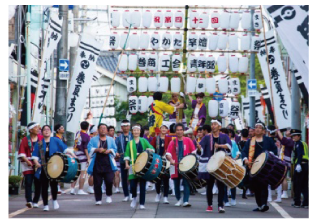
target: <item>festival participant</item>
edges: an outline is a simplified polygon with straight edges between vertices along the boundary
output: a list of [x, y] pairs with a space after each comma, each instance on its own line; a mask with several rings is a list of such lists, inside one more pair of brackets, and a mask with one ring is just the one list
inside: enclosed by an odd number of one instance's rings
[[55, 137], [59, 138], [62, 142], [63, 141], [64, 144], [66, 144], [67, 140], [64, 136], [64, 132], [65, 132], [64, 126], [61, 124], [57, 124], [54, 126], [54, 130], [56, 134], [55, 133]]
[[42, 190], [41, 188], [41, 193], [44, 206], [44, 211], [49, 211], [48, 200], [48, 187], [50, 183], [52, 197], [53, 201], [54, 209], [58, 209], [59, 205], [57, 201], [58, 186], [58, 182], [55, 180], [49, 180], [47, 177], [47, 170], [46, 166], [50, 157], [55, 153], [58, 152], [69, 154], [71, 156], [76, 158], [72, 150], [68, 149], [66, 145], [62, 141], [57, 138], [51, 137], [51, 127], [48, 125], [44, 125], [42, 128], [43, 139], [36, 144], [35, 145], [34, 150], [32, 154], [32, 158], [35, 164], [36, 168], [41, 168], [40, 178], [41, 184]]
[[[168, 136], [172, 138], [172, 140], [176, 139], [175, 123], [172, 123], [169, 127], [169, 132]], [[172, 180], [170, 176], [169, 184], [172, 192], [171, 195], [174, 196], [175, 196], [174, 184], [173, 179]]]
[[207, 112], [205, 104], [202, 102], [205, 95], [202, 92], [195, 95], [196, 99], [197, 100], [193, 100], [191, 96], [189, 94], [189, 98], [192, 104], [192, 108], [194, 109], [192, 114], [189, 126], [193, 129], [194, 132], [196, 132], [198, 128], [204, 125], [206, 118], [206, 112]]
[[[248, 129], [242, 129], [241, 132], [241, 139], [238, 144], [240, 152], [241, 150], [242, 152], [245, 145], [248, 140], [248, 138], [249, 134]], [[243, 190], [242, 197], [243, 199], [247, 199], [246, 192], [248, 188], [249, 180], [249, 170], [245, 165], [246, 172], [245, 176], [242, 182], [243, 186]]]
[[[169, 145], [167, 151], [166, 156], [167, 160], [169, 160], [172, 166], [170, 170], [171, 177], [174, 181], [175, 192], [176, 198], [178, 202], [174, 205], [176, 206], [180, 206], [182, 205], [180, 187], [180, 180], [183, 179], [184, 192], [183, 201], [183, 207], [189, 207], [192, 205], [188, 202], [189, 200], [190, 190], [189, 186], [189, 182], [179, 174], [178, 170], [178, 166], [182, 158], [187, 155], [191, 153], [195, 150], [195, 147], [191, 139], [187, 138], [188, 137], [183, 137], [184, 131], [184, 125], [181, 123], [177, 123], [175, 127], [176, 135], [176, 139], [172, 140]], [[174, 167], [174, 171], [172, 171], [171, 170], [172, 169], [173, 170]]]
[[[223, 151], [225, 152], [227, 156], [231, 156], [231, 151], [232, 145], [231, 141], [228, 135], [220, 133], [221, 123], [217, 120], [211, 120], [211, 124], [212, 132], [204, 137], [198, 145], [197, 143], [197, 155], [200, 156], [199, 169], [198, 178], [207, 180], [207, 186], [206, 190], [208, 207], [206, 211], [213, 211], [212, 203], [213, 201], [213, 192], [212, 192], [215, 181], [216, 178], [208, 173], [206, 169], [209, 160], [214, 153], [214, 152]], [[225, 185], [219, 180], [217, 180], [218, 194], [218, 209], [219, 213], [225, 213], [224, 204], [224, 189]]]
[[134, 173], [134, 164], [139, 153], [141, 153], [146, 150], [149, 150], [154, 152], [154, 148], [153, 147], [145, 138], [141, 137], [140, 136], [142, 128], [140, 124], [135, 124], [132, 128], [133, 136], [133, 140], [129, 141], [127, 144], [125, 154], [124, 152], [125, 169], [129, 170], [129, 178], [131, 191], [133, 200], [132, 201], [130, 206], [133, 208], [137, 207], [136, 206], [137, 198], [137, 188], [138, 182], [140, 185], [140, 209], [145, 209], [145, 205], [144, 207], [145, 202], [146, 184], [146, 180], [142, 178], [138, 178]]
[[144, 133], [143, 137], [147, 140], [149, 141], [150, 144], [153, 138], [151, 135], [150, 137], [149, 128], [148, 126], [145, 126], [143, 127]]
[[113, 138], [115, 141], [115, 127], [113, 126], [109, 126], [108, 129], [108, 136]]
[[197, 146], [197, 142], [198, 144], [202, 139], [204, 137], [203, 128], [201, 127], [200, 126], [197, 130], [197, 135], [195, 140], [193, 140], [195, 146]]
[[119, 158], [121, 174], [121, 180], [124, 197], [123, 201], [125, 202], [130, 200], [129, 196], [128, 181], [128, 171], [125, 167], [124, 154], [126, 150], [127, 143], [133, 139], [133, 135], [130, 131], [130, 122], [127, 120], [122, 120], [121, 124], [121, 128], [123, 132], [121, 135], [116, 138], [115, 142], [117, 146], [117, 155]]
[[206, 124], [202, 126], [203, 136], [205, 136], [209, 134], [209, 132], [210, 134], [212, 130], [210, 125]]
[[107, 130], [108, 128], [106, 124], [102, 123], [98, 125], [98, 136], [91, 138], [88, 144], [88, 150], [92, 159], [89, 165], [87, 172], [93, 176], [94, 186], [96, 205], [101, 205], [102, 195], [102, 189], [101, 189], [103, 181], [104, 181], [106, 188], [106, 196], [107, 194], [106, 202], [111, 204], [112, 200], [112, 192], [114, 173], [117, 169], [116, 164], [114, 158], [117, 150], [114, 139], [108, 136]]
[[[182, 107], [183, 109], [187, 109], [187, 105], [184, 101], [182, 104], [179, 98], [179, 94], [180, 93], [172, 93], [172, 99], [167, 103], [170, 105], [174, 107]], [[174, 113], [169, 115], [169, 121], [172, 122], [176, 123], [177, 121], [177, 117], [179, 117], [179, 113], [177, 109]], [[186, 118], [185, 119], [185, 115], [183, 112], [182, 118], [182, 122], [186, 128], [187, 125]], [[181, 92], [180, 96], [184, 98], [184, 94], [182, 93]]]
[[[263, 134], [263, 130], [266, 130], [264, 123], [260, 122], [255, 124], [255, 130], [254, 132], [255, 136], [248, 140], [245, 145], [242, 152], [243, 162], [247, 165], [250, 170], [253, 163], [259, 155], [263, 152], [268, 151], [273, 153], [277, 156], [277, 148], [273, 140]], [[252, 211], [260, 211], [264, 212], [270, 209], [267, 204], [268, 194], [268, 184], [264, 183], [260, 181], [255, 178], [250, 178], [250, 185], [255, 194], [256, 203], [258, 207]]]
[[[120, 173], [119, 168], [120, 170], [119, 154], [117, 153], [116, 152], [115, 159], [116, 165], [118, 170], [116, 172], [115, 170], [114, 176], [113, 185], [115, 189], [115, 193], [120, 193], [119, 187], [120, 181]], [[113, 126], [109, 126], [108, 129], [108, 136], [112, 137], [115, 140], [116, 139], [115, 134], [115, 127]]]
[[[166, 153], [168, 146], [172, 139], [172, 137], [166, 135], [168, 131], [168, 127], [164, 124], [162, 124], [160, 128], [160, 134], [151, 141], [151, 145], [155, 148], [155, 153], [159, 154], [162, 157], [164, 157]], [[161, 180], [158, 180], [156, 184], [156, 190], [157, 194], [155, 200], [155, 202], [159, 202], [161, 197], [161, 183], [163, 183], [164, 193], [163, 203], [165, 204], [169, 204], [168, 198], [169, 188], [169, 183], [170, 175], [166, 174], [165, 174], [161, 176]]]
[[90, 136], [91, 138], [97, 136], [98, 132], [97, 131], [97, 126], [96, 125], [92, 125], [89, 130]]
[[[88, 187], [87, 192], [91, 194], [95, 194], [94, 193], [93, 185], [94, 186], [93, 180], [93, 176], [89, 174], [88, 182], [89, 186]], [[89, 132], [90, 138], [92, 138], [96, 136], [97, 136], [98, 132], [97, 131], [97, 126], [93, 125], [89, 128]], [[91, 156], [89, 162], [90, 163], [91, 161]]]
[[255, 136], [254, 134], [255, 130], [253, 127], [248, 127], [249, 136], [248, 137], [249, 139]]
[[[309, 166], [308, 168], [309, 162], [309, 153], [307, 144], [305, 142], [301, 141], [301, 130], [293, 129], [291, 129], [291, 133], [292, 139], [294, 142], [294, 151], [293, 149], [294, 156], [293, 161], [292, 161], [295, 167], [293, 178], [294, 194], [294, 203], [291, 205], [296, 208], [302, 207], [304, 208], [308, 208], [309, 204], [309, 195], [308, 186]], [[301, 203], [301, 194], [303, 194], [303, 200], [301, 205]]]
[[[32, 154], [34, 150], [36, 144], [43, 139], [42, 135], [38, 133], [39, 128], [39, 124], [35, 122], [32, 122], [27, 125], [28, 133], [30, 134], [23, 138], [20, 144], [18, 155], [18, 159], [20, 160], [21, 164], [21, 168], [24, 176], [25, 184], [25, 197], [27, 202], [26, 205], [29, 208], [38, 208], [38, 202], [40, 197], [41, 187], [41, 183], [39, 179], [35, 176], [35, 172], [33, 167]], [[32, 186], [33, 182], [35, 190], [34, 198], [32, 200]]]

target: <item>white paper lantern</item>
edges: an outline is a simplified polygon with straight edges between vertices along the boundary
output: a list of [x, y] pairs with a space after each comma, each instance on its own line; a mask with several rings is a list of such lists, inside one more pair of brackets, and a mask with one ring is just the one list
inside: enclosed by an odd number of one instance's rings
[[130, 93], [135, 92], [137, 89], [136, 82], [136, 78], [132, 76], [131, 76], [127, 78], [127, 91]]
[[222, 50], [226, 50], [227, 47], [228, 37], [226, 33], [223, 33], [219, 35], [218, 44], [218, 49]]
[[220, 26], [220, 22], [219, 24], [220, 18], [220, 13], [219, 15], [218, 11], [213, 11], [210, 16], [211, 27], [215, 29], [219, 28]]
[[240, 82], [239, 78], [231, 78], [230, 81], [231, 91], [234, 95], [238, 95], [240, 92], [241, 91], [240, 86]]
[[147, 92], [148, 86], [148, 78], [144, 77], [146, 76], [141, 76], [138, 80], [138, 91], [141, 92]]
[[170, 55], [168, 54], [162, 54], [160, 57], [160, 71], [169, 71], [170, 67], [171, 59], [170, 60]]
[[226, 11], [223, 11], [223, 13], [221, 13], [219, 23], [220, 23], [220, 27], [224, 30], [229, 28], [230, 20], [230, 13]]
[[212, 55], [208, 55], [208, 56], [206, 60], [206, 68], [207, 72], [212, 73], [216, 72], [215, 71], [215, 57]]
[[112, 125], [111, 124], [111, 119], [109, 118], [105, 118], [103, 121], [102, 119], [103, 123], [104, 123], [108, 126]]
[[180, 91], [180, 84], [181, 86], [180, 78], [175, 76], [172, 78], [171, 79], [171, 92], [174, 93], [179, 93]]
[[69, 33], [68, 36], [68, 46], [70, 47], [74, 47], [78, 46], [79, 39], [79, 35], [75, 33]]
[[150, 36], [147, 32], [143, 32], [140, 37], [140, 40], [139, 45], [140, 49], [144, 50], [149, 48]]
[[231, 102], [230, 109], [230, 116], [232, 119], [236, 119], [239, 118], [240, 104], [239, 102]]
[[222, 54], [222, 55], [219, 56], [217, 62], [218, 68], [218, 72], [223, 73], [227, 70], [227, 61], [226, 56]]
[[153, 76], [150, 76], [148, 79], [148, 91], [151, 92], [156, 92], [157, 90], [158, 85], [157, 78]]
[[221, 117], [225, 117], [228, 116], [229, 110], [230, 112], [229, 105], [228, 101], [224, 99], [225, 100], [221, 100], [219, 103], [219, 114]]
[[184, 15], [182, 11], [181, 10], [177, 10], [174, 15], [174, 26], [177, 28], [181, 28], [183, 27]]
[[167, 49], [169, 49], [171, 45], [172, 38], [172, 34], [171, 36], [170, 32], [165, 32], [162, 36], [162, 41], [161, 39], [162, 47], [162, 48]]
[[139, 27], [140, 27], [141, 23], [141, 12], [138, 10], [134, 10], [131, 14], [131, 21], [132, 25], [135, 29]]
[[209, 37], [209, 44], [208, 42], [209, 46], [209, 50], [217, 50], [219, 35], [218, 37], [217, 33], [212, 33]]
[[238, 36], [235, 34], [230, 34], [229, 37], [229, 50], [236, 51], [234, 50], [238, 50]]
[[204, 92], [205, 92], [206, 85], [205, 82], [206, 84], [206, 79], [204, 78], [198, 78], [197, 80], [196, 91], [197, 93]]
[[150, 72], [157, 71], [158, 69], [158, 55], [154, 52], [152, 52], [149, 56], [147, 62], [148, 60], [147, 65], [148, 69]]
[[[100, 98], [96, 98], [95, 100], [96, 102], [96, 106], [98, 107], [102, 106], [100, 104]], [[99, 110], [102, 111], [102, 108]]]
[[160, 46], [160, 36], [158, 32], [154, 32], [151, 36], [150, 43], [150, 47], [153, 49], [158, 49]]
[[240, 16], [238, 11], [234, 11], [232, 14], [231, 12], [230, 23], [229, 25], [232, 30], [238, 29], [239, 26]]
[[219, 106], [217, 105], [219, 105], [217, 100], [209, 100], [208, 105], [208, 111], [209, 117], [214, 118], [216, 118], [218, 115], [218, 110]]
[[250, 50], [250, 46], [251, 40], [250, 35], [246, 34], [243, 34], [241, 38], [241, 50], [244, 51]]
[[189, 93], [194, 93], [196, 89], [197, 78], [196, 80], [196, 78], [192, 76], [188, 76], [187, 79], [186, 92]]
[[192, 10], [192, 12], [190, 14], [189, 20], [190, 28], [194, 29], [198, 27], [199, 21], [199, 14], [196, 10]]
[[212, 94], [216, 92], [216, 82], [214, 77], [209, 77], [211, 78], [206, 78], [206, 91], [210, 94]]
[[224, 78], [222, 78], [218, 80], [218, 84], [219, 92], [223, 94], [227, 93], [228, 91], [228, 80]]
[[132, 114], [136, 114], [138, 111], [138, 100], [137, 96], [130, 96], [129, 99], [129, 112]]
[[120, 23], [121, 14], [120, 13], [118, 10], [113, 10], [111, 14], [111, 25], [114, 29], [115, 28], [119, 27]]
[[114, 32], [110, 35], [109, 40], [109, 45], [112, 50], [113, 48], [113, 50], [118, 48], [119, 46], [120, 41], [120, 37], [117, 32]]
[[94, 87], [95, 97], [99, 97], [102, 96], [100, 87]]
[[166, 12], [164, 14], [164, 26], [167, 28], [169, 28], [173, 26], [173, 12], [172, 14], [171, 10], [166, 10]]
[[115, 116], [115, 107], [110, 107], [109, 110], [109, 116]]
[[[93, 108], [97, 106], [96, 103], [95, 99], [91, 99], [91, 106], [89, 107]], [[91, 93], [92, 93], [92, 92], [91, 91]], [[94, 109], [93, 110], [94, 112]]]
[[130, 37], [130, 41], [129, 45], [130, 43], [130, 48], [134, 50], [137, 50], [139, 48], [139, 44], [140, 38], [138, 34], [137, 33], [133, 33]]
[[157, 11], [154, 15], [154, 25], [157, 29], [158, 28], [162, 27], [164, 18], [163, 15], [162, 11], [161, 10], [157, 10]]
[[138, 99], [138, 111], [143, 114], [144, 113], [147, 111], [147, 96], [140, 96]]
[[97, 32], [97, 31], [96, 27], [92, 26], [85, 26], [83, 29], [83, 33], [90, 35], [94, 37], [96, 36]]
[[122, 57], [120, 56], [121, 61], [120, 59], [119, 69], [122, 73], [123, 72], [127, 71], [128, 65], [128, 56], [125, 54], [123, 54]]
[[259, 11], [255, 11], [255, 13], [253, 15], [253, 25], [255, 30], [258, 30], [262, 29], [263, 25], [262, 27], [262, 21], [261, 12]]
[[116, 127], [117, 123], [116, 124], [116, 119], [114, 118], [110, 118], [111, 124], [112, 126]]
[[248, 71], [248, 65], [249, 61], [247, 56], [246, 55], [242, 56], [239, 60], [239, 64], [238, 69], [239, 73], [247, 73]]
[[258, 51], [260, 47], [261, 43], [261, 39], [260, 39], [259, 35], [254, 35], [253, 37], [252, 35], [251, 42], [251, 48], [249, 48], [253, 51]]
[[204, 50], [207, 49], [208, 45], [208, 38], [206, 34], [205, 33], [201, 33], [199, 36], [198, 41], [198, 46], [200, 50]]
[[89, 99], [86, 99], [85, 106], [85, 108], [89, 108]]
[[[99, 100], [100, 102], [100, 106], [103, 107], [106, 99], [105, 96], [104, 98], [100, 98]], [[101, 95], [103, 96], [105, 95]]]
[[96, 97], [95, 87], [91, 87], [90, 94], [91, 97]]
[[241, 24], [242, 29], [246, 30], [250, 30], [251, 28], [251, 15], [249, 11], [244, 11], [242, 15]]
[[163, 76], [159, 78], [159, 87], [158, 91], [161, 92], [167, 92], [168, 90], [169, 82], [169, 78], [165, 76]]
[[129, 10], [125, 10], [123, 14], [122, 15], [122, 25], [126, 28], [128, 28], [130, 26], [131, 22], [131, 14]]
[[152, 21], [152, 12], [149, 10], [145, 10], [142, 15], [142, 26], [145, 28], [150, 28]]
[[112, 106], [113, 104], [114, 106], [115, 101], [114, 103], [114, 98], [115, 97], [112, 96], [108, 97], [108, 105]]
[[206, 12], [204, 12], [200, 14], [199, 23], [199, 27], [203, 29], [204, 29], [208, 28], [209, 22], [209, 14]]
[[206, 69], [206, 56], [204, 54], [200, 54], [198, 58], [198, 67], [197, 67], [199, 72], [204, 72]]
[[183, 37], [181, 33], [180, 32], [176, 32], [173, 36], [173, 41], [172, 39], [173, 43], [173, 48], [177, 50], [178, 49], [182, 49], [183, 45]]
[[[127, 49], [129, 47], [129, 43], [127, 39], [128, 32], [124, 32], [121, 34], [120, 45], [120, 46], [123, 50], [124, 45], [125, 45], [125, 49]], [[125, 44], [126, 43], [126, 46]]]
[[154, 101], [153, 96], [149, 96], [147, 100], [147, 109], [148, 111], [151, 105]]
[[236, 55], [231, 55], [229, 58], [229, 69], [232, 73], [236, 73], [238, 70], [238, 59]]
[[110, 114], [109, 109], [107, 106], [104, 110], [104, 112], [103, 116], [109, 116], [109, 112]]
[[172, 71], [177, 72], [180, 70], [180, 66], [182, 61], [182, 58], [180, 54], [174, 54], [172, 57]]
[[138, 61], [138, 66], [140, 70], [144, 72], [145, 71], [147, 70], [147, 66], [148, 58], [146, 54], [146, 53], [143, 52], [139, 54]]
[[194, 56], [196, 55], [191, 53], [189, 54], [188, 63], [188, 71], [191, 72], [195, 72], [197, 70], [197, 66], [198, 60], [196, 56]]
[[191, 50], [195, 50], [197, 49], [198, 41], [198, 34], [197, 36], [196, 32], [191, 32], [188, 37], [188, 49]]

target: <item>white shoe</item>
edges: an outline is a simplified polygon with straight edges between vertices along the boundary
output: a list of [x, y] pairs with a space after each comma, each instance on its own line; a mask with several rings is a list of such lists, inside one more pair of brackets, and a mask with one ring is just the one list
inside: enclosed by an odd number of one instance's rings
[[163, 203], [165, 204], [169, 204], [168, 198], [166, 197], [163, 198]]
[[159, 202], [161, 197], [161, 194], [157, 194], [155, 198], [155, 202]]
[[175, 194], [174, 189], [171, 195], [171, 196], [175, 196]]
[[155, 189], [155, 185], [153, 183], [152, 189], [151, 187], [150, 191], [154, 191]]
[[132, 201], [133, 200], [131, 192], [129, 195], [130, 197], [130, 201]]
[[115, 193], [120, 193], [120, 192], [119, 188], [115, 188]]
[[45, 207], [44, 205], [43, 211], [49, 211], [49, 206], [47, 204]]
[[38, 203], [33, 203], [32, 206], [33, 204], [33, 208], [39, 208], [39, 207]]
[[71, 195], [76, 195], [75, 189], [73, 188], [70, 192]]
[[100, 201], [98, 201], [94, 204], [97, 205], [102, 205], [102, 202]]
[[112, 199], [111, 196], [107, 196], [106, 201], [106, 203], [112, 203]]
[[227, 202], [223, 205], [226, 207], [231, 207], [231, 204], [228, 202]]
[[175, 206], [180, 207], [182, 204], [182, 200], [180, 199], [175, 205]]
[[201, 195], [206, 195], [206, 192], [202, 192]]
[[184, 202], [183, 205], [183, 207], [190, 207], [192, 205], [190, 203], [186, 202]]
[[105, 194], [106, 192], [106, 190], [102, 189], [102, 193]]
[[93, 187], [94, 186], [89, 186], [87, 190], [88, 193], [90, 194], [94, 194], [95, 193]]
[[213, 191], [213, 194], [218, 194], [218, 189], [213, 189], [212, 193]]
[[55, 209], [59, 209], [59, 205], [57, 200], [53, 200], [54, 209], [57, 210]]
[[282, 201], [282, 199], [280, 198], [276, 198], [278, 199], [274, 200], [274, 202], [279, 203], [283, 202]]
[[145, 206], [144, 205], [140, 205], [140, 209], [144, 210], [145, 208]]
[[272, 197], [268, 197], [267, 201], [270, 202], [272, 202]]
[[231, 200], [230, 204], [231, 202], [231, 206], [236, 206], [236, 200], [232, 199]]
[[88, 195], [88, 193], [86, 193], [83, 189], [79, 189], [81, 190], [78, 190], [77, 194], [80, 195]]
[[182, 186], [180, 186], [180, 191], [184, 191], [184, 187]]
[[136, 206], [136, 197], [134, 198], [133, 199], [130, 205], [132, 207], [130, 208], [135, 208]]
[[282, 199], [287, 199], [288, 197], [287, 191], [283, 191], [282, 195], [281, 196]]
[[127, 196], [121, 201], [125, 202], [129, 201], [129, 196]]

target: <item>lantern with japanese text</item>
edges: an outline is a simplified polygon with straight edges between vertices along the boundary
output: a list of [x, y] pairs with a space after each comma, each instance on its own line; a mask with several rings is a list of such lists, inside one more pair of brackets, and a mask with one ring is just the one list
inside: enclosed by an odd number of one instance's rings
[[251, 15], [249, 11], [244, 11], [242, 15], [241, 21], [241, 25], [242, 29], [246, 30], [250, 30], [251, 28]]
[[209, 50], [215, 50], [217, 49], [219, 36], [218, 37], [217, 33], [212, 33], [211, 35], [210, 33], [209, 40], [209, 44], [208, 42], [209, 46]]
[[218, 105], [219, 105], [217, 100], [209, 100], [208, 105], [208, 113], [209, 117], [214, 118], [218, 116]]
[[158, 55], [154, 52], [152, 52], [149, 56], [147, 61], [147, 65], [148, 69], [150, 72], [157, 71], [158, 69]]
[[171, 59], [170, 60], [170, 55], [165, 53], [161, 55], [160, 58], [160, 71], [166, 72], [164, 71], [169, 71]]
[[230, 81], [231, 91], [234, 95], [238, 95], [240, 92], [241, 91], [240, 86], [240, 82], [239, 78], [231, 78]]
[[149, 110], [149, 108], [154, 101], [153, 96], [149, 96], [147, 100], [147, 110]]
[[225, 50], [227, 47], [228, 38], [227, 33], [223, 33], [219, 35], [218, 44], [218, 49], [223, 50]]
[[125, 54], [123, 54], [123, 55], [119, 57], [121, 59], [119, 65], [119, 69], [122, 73], [123, 72], [127, 71], [128, 67], [128, 56]]
[[238, 69], [239, 73], [247, 73], [248, 71], [248, 65], [249, 61], [247, 56], [245, 55], [243, 55], [239, 60], [239, 64]]
[[228, 116], [229, 110], [230, 110], [229, 108], [229, 104], [227, 100], [225, 98], [223, 101], [222, 99], [219, 103], [219, 114], [221, 117], [225, 117]]
[[151, 36], [150, 41], [150, 47], [153, 49], [158, 49], [160, 45], [160, 36], [158, 32], [154, 32]]
[[240, 46], [242, 51], [245, 51], [250, 50], [250, 44], [251, 42], [250, 35], [246, 34], [243, 34], [241, 38], [241, 46]]
[[183, 37], [181, 33], [180, 32], [176, 32], [173, 36], [173, 48], [177, 50], [180, 49], [182, 49], [183, 45], [182, 41], [183, 39]]
[[226, 78], [222, 78], [218, 80], [218, 84], [219, 92], [224, 94], [228, 92], [228, 80]]
[[140, 38], [138, 34], [137, 33], [133, 33], [130, 37], [130, 48], [134, 50], [137, 50], [139, 48], [139, 44]]
[[138, 111], [143, 114], [144, 113], [147, 111], [147, 96], [140, 96], [138, 99]]
[[212, 55], [208, 55], [208, 56], [206, 60], [206, 68], [207, 72], [212, 73], [216, 72], [215, 71], [215, 57]]
[[224, 30], [228, 29], [229, 28], [230, 20], [230, 13], [227, 11], [223, 11], [223, 13], [221, 13], [220, 18], [220, 27]]
[[132, 114], [136, 114], [138, 111], [138, 100], [137, 96], [130, 96], [129, 99], [129, 112]]
[[253, 51], [258, 51], [260, 47], [261, 41], [260, 37], [258, 36], [260, 35], [254, 35], [253, 37], [252, 35], [251, 42], [251, 48], [249, 48]]
[[208, 77], [210, 78], [206, 78], [206, 91], [210, 94], [212, 94], [216, 92], [216, 82], [214, 77]]
[[169, 28], [173, 26], [173, 14], [171, 10], [166, 10], [166, 12], [164, 14], [164, 26], [167, 28]]
[[133, 76], [131, 76], [127, 78], [127, 91], [130, 93], [135, 92], [137, 89], [136, 78]]
[[190, 12], [190, 17], [189, 21], [190, 27], [191, 28], [193, 29], [198, 28], [199, 20], [199, 14], [196, 10], [192, 10], [191, 14]]
[[238, 11], [233, 11], [235, 12], [231, 13], [230, 22], [229, 27], [233, 30], [238, 29], [239, 26], [240, 16]]
[[131, 14], [129, 10], [125, 10], [123, 14], [122, 15], [122, 25], [126, 28], [128, 28], [130, 26], [131, 22]]
[[107, 106], [104, 110], [104, 116], [109, 116], [110, 112], [109, 113], [109, 108]]
[[196, 50], [197, 48], [198, 34], [197, 36], [196, 32], [191, 32], [188, 37], [188, 49], [191, 50]]
[[162, 48], [167, 49], [169, 49], [171, 44], [172, 38], [172, 34], [171, 36], [170, 32], [165, 32], [162, 36], [162, 41], [161, 39], [162, 47]]
[[109, 116], [114, 116], [115, 114], [115, 107], [109, 107]]
[[99, 97], [102, 96], [100, 87], [94, 87], [95, 97]]
[[114, 29], [115, 28], [119, 27], [120, 23], [121, 14], [120, 13], [118, 10], [113, 10], [111, 14], [111, 25]]
[[159, 84], [158, 82], [159, 87], [158, 91], [161, 92], [166, 92], [168, 91], [169, 81], [168, 77], [164, 76], [163, 76], [159, 78]]
[[96, 97], [95, 87], [91, 87], [91, 88], [90, 92], [91, 90], [90, 96], [92, 97]]
[[109, 45], [112, 50], [117, 49], [119, 45], [120, 41], [120, 37], [117, 32], [114, 32], [110, 35], [109, 40]]
[[188, 76], [187, 79], [186, 92], [189, 93], [194, 93], [196, 89], [197, 78], [196, 80], [196, 78], [192, 76]]
[[[122, 49], [124, 49], [122, 48], [127, 49], [129, 46], [129, 41], [128, 43], [127, 38], [128, 32], [124, 32], [121, 34], [120, 45], [120, 46]], [[125, 46], [125, 48], [124, 47], [124, 44]], [[125, 44], [126, 43], [126, 46]]]
[[158, 28], [162, 27], [164, 18], [163, 15], [162, 11], [161, 10], [157, 10], [157, 13], [156, 11], [153, 18], [154, 22], [154, 26], [157, 28]]
[[97, 107], [96, 102], [94, 98], [92, 98], [91, 101], [91, 108], [96, 107]]
[[[99, 106], [103, 107], [105, 102], [105, 98], [99, 98]], [[102, 94], [102, 96], [103, 96], [103, 95]]]
[[138, 91], [141, 92], [147, 92], [148, 84], [148, 78], [144, 77], [146, 76], [141, 76], [140, 78], [139, 76], [138, 83]]
[[200, 34], [198, 40], [198, 46], [200, 50], [204, 50], [207, 49], [208, 45], [208, 38], [206, 34], [206, 32], [205, 34], [204, 32]]
[[197, 64], [198, 60], [196, 56], [194, 55], [196, 54], [191, 53], [189, 54], [188, 63], [188, 71], [191, 72], [195, 72], [197, 69]]
[[232, 73], [236, 73], [238, 70], [238, 59], [236, 55], [230, 55], [229, 60], [229, 69]]
[[112, 96], [108, 97], [108, 105], [112, 106], [113, 104], [114, 106], [115, 101], [114, 103], [114, 98], [115, 97]]
[[199, 72], [204, 72], [206, 69], [206, 56], [204, 54], [200, 54], [198, 58], [198, 62], [197, 66], [199, 67], [197, 67]]
[[200, 14], [199, 23], [199, 27], [203, 29], [204, 29], [208, 28], [209, 22], [209, 14], [207, 12], [203, 12]]
[[259, 11], [255, 11], [255, 13], [253, 15], [253, 25], [255, 30], [259, 30], [262, 29], [262, 21], [261, 12]]
[[177, 72], [180, 70], [180, 66], [182, 61], [182, 58], [180, 54], [174, 54], [172, 57], [172, 71]]
[[143, 72], [147, 70], [147, 64], [148, 60], [147, 60], [148, 58], [146, 54], [146, 53], [143, 52], [139, 54], [138, 61], [138, 65], [139, 69]]
[[227, 60], [225, 55], [223, 54], [221, 55], [219, 55], [217, 62], [218, 68], [218, 72], [220, 73], [224, 73], [227, 69]]
[[157, 78], [153, 76], [152, 76], [151, 75], [148, 79], [148, 91], [151, 92], [156, 92], [157, 90], [157, 86], [158, 88], [157, 83], [158, 85]]
[[204, 92], [205, 92], [205, 88], [206, 88], [205, 84], [206, 82], [205, 78], [198, 78], [197, 81], [196, 87], [196, 91], [197, 93]]
[[235, 51], [233, 50], [238, 50], [238, 36], [235, 34], [230, 34], [229, 37], [229, 44], [228, 42], [229, 46], [229, 50]]
[[240, 104], [239, 102], [231, 102], [230, 109], [230, 116], [232, 119], [236, 119], [239, 118]]
[[182, 11], [181, 10], [177, 10], [174, 15], [174, 26], [177, 28], [181, 28], [183, 27], [184, 15]]
[[172, 78], [171, 79], [171, 92], [174, 93], [178, 93], [180, 92], [180, 88], [181, 82], [179, 77], [175, 76]]
[[139, 27], [140, 27], [141, 23], [141, 12], [138, 10], [134, 10], [131, 14], [131, 22], [134, 28], [135, 29]]
[[145, 10], [142, 15], [142, 26], [145, 28], [150, 28], [152, 21], [152, 12], [149, 10]]
[[213, 11], [211, 14], [210, 18], [211, 26], [212, 28], [216, 29], [220, 27], [220, 22], [219, 24], [220, 17], [220, 13], [219, 15], [218, 11]]
[[143, 32], [140, 37], [139, 47], [143, 50], [148, 49], [150, 40], [150, 36], [147, 32]]

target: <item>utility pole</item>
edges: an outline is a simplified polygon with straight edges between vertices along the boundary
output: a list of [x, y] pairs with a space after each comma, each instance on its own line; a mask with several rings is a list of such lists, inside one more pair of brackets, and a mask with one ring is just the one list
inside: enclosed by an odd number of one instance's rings
[[[300, 98], [300, 94], [299, 89], [296, 78], [294, 73], [292, 71], [291, 76], [291, 103], [292, 101], [291, 108], [291, 128], [301, 130], [301, 121]], [[292, 65], [291, 63], [293, 70], [293, 62]]]
[[[74, 67], [77, 55], [77, 47], [70, 47], [70, 75], [69, 79], [71, 79], [74, 71]], [[79, 5], [74, 5], [73, 9], [72, 13], [73, 12], [74, 25], [73, 32], [77, 34], [79, 33], [79, 21], [77, 20], [79, 17]]]
[[[250, 99], [249, 106], [250, 107], [249, 112], [249, 126], [254, 128], [255, 124], [255, 96], [250, 96], [249, 99]], [[250, 75], [249, 79], [255, 79], [255, 53], [251, 53], [250, 58]], [[251, 26], [252, 36], [256, 35], [255, 34], [254, 30], [255, 31], [254, 27], [253, 22], [254, 9], [251, 9]], [[264, 122], [263, 120], [262, 122]]]
[[25, 23], [26, 29], [25, 35], [26, 37], [26, 63], [25, 61], [26, 65], [27, 85], [27, 123], [28, 125], [31, 121], [31, 108], [34, 106], [31, 106], [31, 89], [30, 76], [31, 66], [30, 59], [30, 22], [31, 6], [29, 5], [27, 6], [26, 21], [26, 25]]

